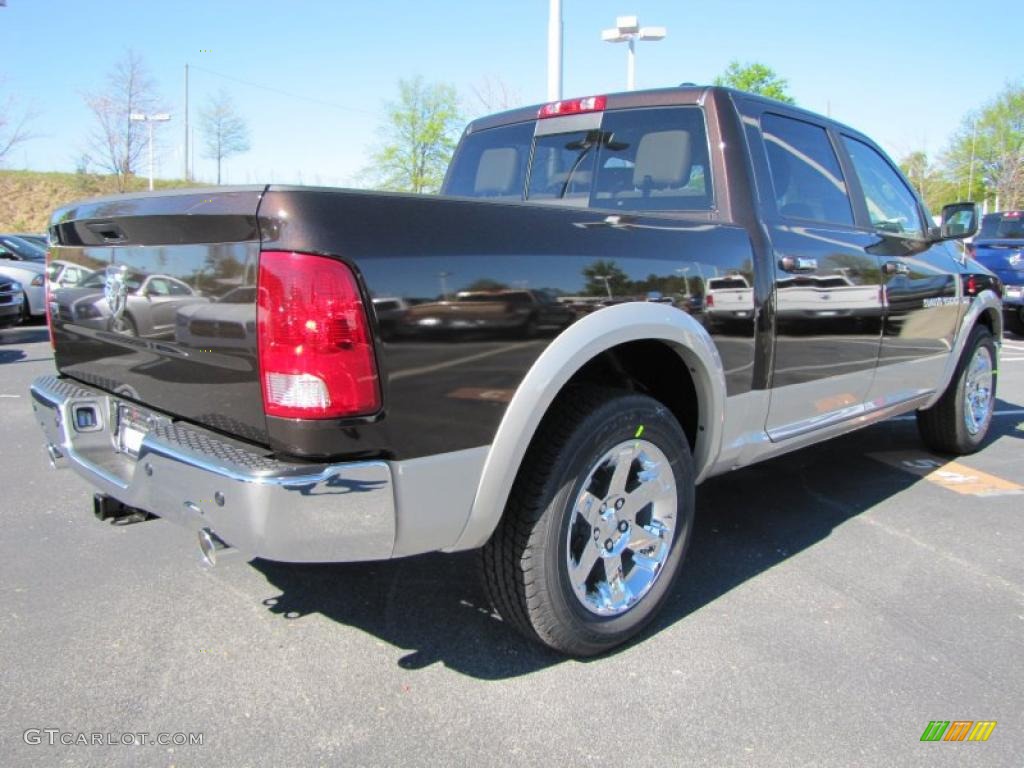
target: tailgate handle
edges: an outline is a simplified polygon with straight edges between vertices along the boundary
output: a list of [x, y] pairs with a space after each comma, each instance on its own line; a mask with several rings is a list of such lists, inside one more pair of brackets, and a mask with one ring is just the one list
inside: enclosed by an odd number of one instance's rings
[[90, 222], [85, 225], [91, 232], [101, 237], [107, 242], [120, 242], [125, 240], [125, 235], [122, 229], [118, 225], [113, 222]]

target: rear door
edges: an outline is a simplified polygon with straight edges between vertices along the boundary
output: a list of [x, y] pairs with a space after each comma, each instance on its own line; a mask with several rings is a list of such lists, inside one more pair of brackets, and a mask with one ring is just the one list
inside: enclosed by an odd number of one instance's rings
[[[877, 257], [866, 250], [875, 240], [858, 229], [844, 171], [832, 136], [825, 126], [806, 116], [750, 101], [741, 102], [759, 187], [762, 206], [774, 253], [775, 285], [775, 340], [767, 430], [773, 441], [793, 437], [853, 416], [864, 410], [879, 355], [882, 316], [880, 264]], [[851, 286], [856, 292], [856, 301], [850, 300]]]
[[957, 247], [951, 242], [929, 243], [930, 224], [918, 199], [897, 169], [878, 148], [862, 137], [843, 133], [840, 141], [851, 171], [852, 186], [861, 224], [874, 240], [868, 249], [881, 263], [885, 302], [884, 332], [878, 370], [868, 398], [877, 407], [908, 400], [934, 390], [942, 377], [963, 309], [960, 299], [962, 291]]

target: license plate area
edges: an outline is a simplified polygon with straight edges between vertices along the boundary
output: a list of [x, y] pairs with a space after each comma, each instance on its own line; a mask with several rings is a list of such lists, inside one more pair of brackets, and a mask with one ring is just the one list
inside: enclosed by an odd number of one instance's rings
[[134, 458], [138, 458], [138, 453], [144, 438], [150, 428], [151, 421], [148, 414], [136, 407], [128, 404], [117, 403], [117, 426], [115, 434], [115, 446], [117, 450]]

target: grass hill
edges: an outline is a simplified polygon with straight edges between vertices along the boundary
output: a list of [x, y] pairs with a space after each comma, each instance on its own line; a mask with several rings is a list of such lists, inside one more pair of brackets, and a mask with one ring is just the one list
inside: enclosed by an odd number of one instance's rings
[[[89, 173], [70, 173], [0, 170], [0, 232], [45, 232], [51, 212], [63, 204], [80, 199], [117, 193], [117, 182], [115, 176]], [[155, 188], [159, 189], [206, 186], [193, 181], [156, 179]], [[135, 177], [130, 180], [129, 192], [144, 191], [148, 189], [148, 178]]]

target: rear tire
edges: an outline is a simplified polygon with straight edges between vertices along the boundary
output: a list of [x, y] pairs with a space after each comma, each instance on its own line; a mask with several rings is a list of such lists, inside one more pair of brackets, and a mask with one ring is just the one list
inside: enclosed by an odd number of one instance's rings
[[951, 381], [942, 397], [929, 409], [917, 412], [917, 422], [920, 435], [929, 448], [939, 452], [957, 455], [969, 454], [978, 451], [986, 438], [994, 409], [997, 379], [995, 344], [991, 333], [985, 326], [976, 325], [972, 330]]
[[479, 556], [483, 579], [489, 598], [504, 620], [528, 637], [563, 653], [579, 656], [595, 656], [629, 640], [653, 619], [670, 592], [683, 560], [692, 525], [694, 505], [694, 466], [689, 444], [677, 420], [661, 403], [645, 395], [594, 387], [582, 387], [565, 392], [552, 407], [533, 440], [517, 475], [501, 522]]

